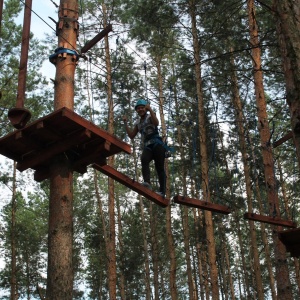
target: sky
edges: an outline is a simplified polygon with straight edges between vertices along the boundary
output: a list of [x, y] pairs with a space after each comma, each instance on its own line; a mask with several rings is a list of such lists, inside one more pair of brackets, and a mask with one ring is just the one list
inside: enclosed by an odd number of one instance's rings
[[[58, 10], [55, 6], [51, 0], [32, 0], [32, 4], [31, 27], [31, 31], [34, 35], [34, 37], [42, 39], [46, 34], [52, 34], [54, 28], [55, 30], [55, 25], [53, 21], [49, 17], [56, 21], [58, 20]], [[43, 64], [43, 72], [45, 76], [49, 78], [53, 78], [55, 74], [55, 68], [49, 60], [45, 60]], [[21, 22], [23, 22], [23, 16], [24, 12], [22, 11], [20, 18]], [[53, 1], [57, 4], [59, 4], [59, 0]], [[53, 53], [49, 53], [50, 56]]]

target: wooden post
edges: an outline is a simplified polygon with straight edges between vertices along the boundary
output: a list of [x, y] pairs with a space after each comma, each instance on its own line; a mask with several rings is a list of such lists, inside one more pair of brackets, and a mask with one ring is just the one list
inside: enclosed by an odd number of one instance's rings
[[[68, 157], [63, 154], [60, 154], [55, 156], [51, 163], [50, 170], [50, 189], [49, 212], [48, 251], [47, 292], [47, 299], [56, 300], [72, 300], [73, 286], [73, 271], [72, 260], [73, 238], [73, 175]], [[59, 19], [57, 30], [58, 40], [58, 51], [52, 62], [56, 65], [54, 105], [55, 110], [65, 107], [73, 110], [74, 106], [74, 77], [77, 61], [75, 53], [78, 30], [78, 0], [61, 0], [58, 13]]]
[[18, 90], [16, 107], [19, 108], [23, 108], [24, 106], [24, 102], [26, 86], [27, 65], [29, 48], [30, 33], [31, 17], [32, 0], [26, 0], [25, 3], [24, 11], [23, 32], [22, 37], [21, 56], [19, 68]]
[[32, 4], [32, 0], [25, 0], [24, 12], [23, 25], [22, 39], [21, 48], [21, 55], [19, 67], [17, 96], [16, 107], [9, 110], [8, 117], [12, 124], [15, 128], [20, 129], [24, 127], [30, 119], [31, 115], [30, 111], [24, 108], [24, 104], [26, 87], [27, 67], [29, 47], [30, 34], [31, 16]]

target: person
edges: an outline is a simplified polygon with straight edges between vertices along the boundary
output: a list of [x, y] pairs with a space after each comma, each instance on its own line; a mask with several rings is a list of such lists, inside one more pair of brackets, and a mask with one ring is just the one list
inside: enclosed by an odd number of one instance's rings
[[133, 130], [129, 128], [127, 122], [127, 117], [123, 115], [123, 119], [125, 126], [126, 132], [130, 139], [134, 139], [139, 132], [141, 136], [142, 156], [141, 154], [142, 175], [144, 180], [143, 185], [148, 188], [152, 189], [150, 178], [150, 162], [154, 160], [156, 170], [160, 186], [158, 194], [164, 196], [165, 194], [166, 178], [164, 166], [165, 154], [166, 150], [163, 143], [162, 139], [159, 135], [158, 130], [159, 121], [154, 112], [147, 101], [143, 99], [138, 99], [135, 105], [135, 110], [139, 117], [139, 119], [135, 122]]

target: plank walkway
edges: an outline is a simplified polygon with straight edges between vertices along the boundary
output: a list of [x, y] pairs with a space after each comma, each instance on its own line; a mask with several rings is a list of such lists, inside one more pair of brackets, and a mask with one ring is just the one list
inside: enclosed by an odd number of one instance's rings
[[119, 182], [134, 191], [152, 201], [162, 207], [166, 207], [169, 205], [170, 201], [164, 197], [163, 197], [159, 195], [155, 192], [145, 187], [141, 184], [122, 173], [120, 172], [108, 165], [104, 165], [95, 164], [91, 165], [97, 170]]

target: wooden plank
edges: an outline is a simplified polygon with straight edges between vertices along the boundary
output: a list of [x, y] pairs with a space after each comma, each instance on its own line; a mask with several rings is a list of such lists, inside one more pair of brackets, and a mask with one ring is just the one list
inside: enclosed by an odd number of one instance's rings
[[113, 25], [109, 24], [99, 33], [91, 40], [89, 41], [82, 47], [81, 52], [81, 53], [85, 53], [91, 48], [98, 42], [102, 39], [111, 31], [112, 31], [112, 26]]
[[33, 155], [27, 158], [26, 155], [22, 162], [17, 162], [17, 169], [21, 172], [29, 168], [35, 169], [35, 167], [44, 163], [45, 163], [54, 156], [58, 154], [66, 151], [72, 147], [81, 143], [91, 138], [91, 132], [87, 130], [82, 130], [82, 131], [74, 133], [68, 137], [60, 141], [48, 146], [45, 148], [38, 151], [33, 152]]
[[44, 122], [45, 121], [41, 121], [36, 124], [35, 129], [31, 134], [34, 138], [36, 138], [40, 141], [46, 142], [47, 143], [62, 139], [61, 138], [61, 133], [54, 131], [57, 129], [55, 128], [51, 128], [46, 126]]
[[278, 236], [280, 240], [285, 246], [287, 251], [290, 252], [291, 256], [294, 257], [300, 257], [300, 228], [294, 228], [296, 229], [291, 229], [282, 231], [278, 231]]
[[297, 226], [295, 222], [290, 221], [281, 219], [278, 217], [273, 217], [265, 216], [253, 213], [245, 213], [244, 216], [245, 219], [251, 220], [274, 225], [287, 227], [294, 228]]
[[77, 124], [84, 127], [93, 132], [98, 136], [102, 137], [102, 138], [116, 146], [122, 151], [127, 152], [125, 153], [131, 154], [131, 146], [113, 135], [104, 130], [92, 123], [86, 120], [71, 110], [65, 107], [61, 110], [62, 116], [63, 116], [74, 121]]
[[279, 146], [285, 142], [293, 137], [292, 131], [289, 131], [286, 135], [281, 138], [273, 143], [273, 148], [275, 148]]
[[30, 137], [26, 136], [22, 131], [17, 131], [15, 135], [15, 146], [20, 147], [28, 148], [29, 147], [40, 147], [41, 145], [42, 144], [36, 141]]
[[229, 207], [217, 204], [214, 204], [214, 203], [201, 200], [177, 195], [173, 197], [173, 201], [176, 203], [192, 207], [211, 211], [224, 214], [228, 214], [231, 212], [229, 208]]
[[103, 165], [101, 164], [106, 164], [106, 157], [108, 156], [106, 152], [110, 152], [110, 143], [106, 141], [106, 142], [93, 148], [94, 149], [90, 148], [86, 151], [82, 152], [79, 158], [75, 160], [72, 164], [72, 169], [82, 174], [82, 170], [87, 166], [93, 163]]
[[153, 191], [145, 187], [141, 184], [135, 181], [122, 173], [107, 165], [103, 165], [93, 164], [92, 167], [106, 175], [110, 177], [143, 196], [157, 204], [162, 207], [167, 207], [169, 204], [169, 199], [167, 199], [159, 195]]

